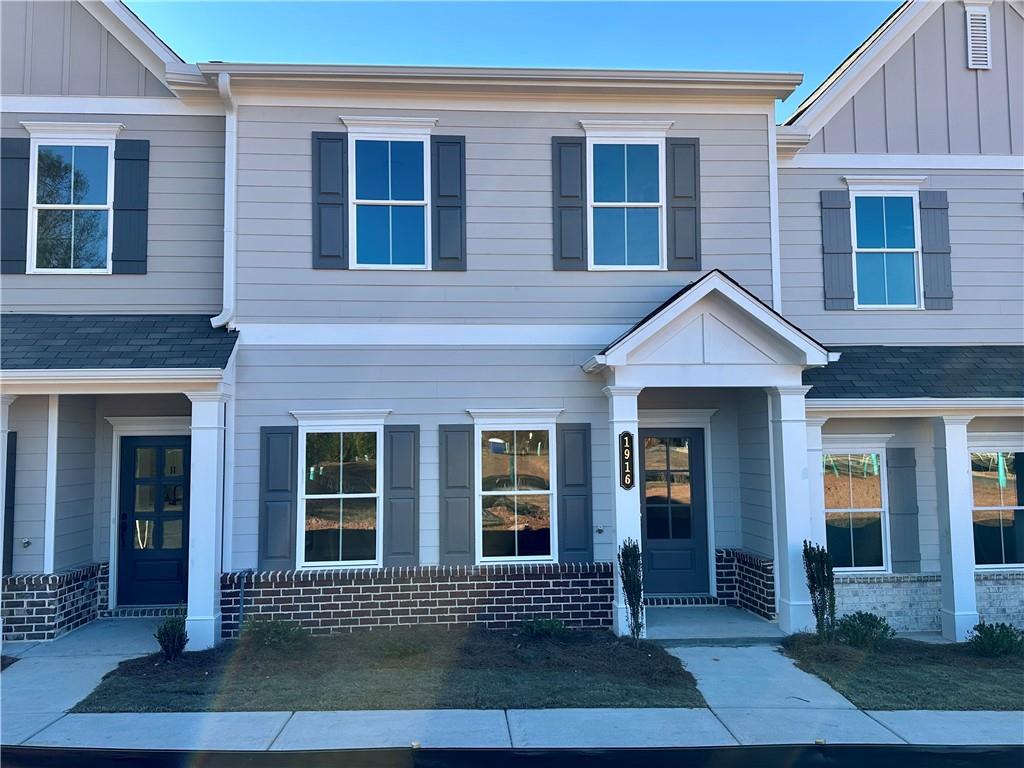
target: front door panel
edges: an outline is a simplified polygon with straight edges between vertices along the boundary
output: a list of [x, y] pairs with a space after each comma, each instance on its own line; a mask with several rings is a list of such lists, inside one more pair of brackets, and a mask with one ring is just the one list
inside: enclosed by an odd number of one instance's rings
[[645, 592], [650, 595], [707, 594], [709, 589], [707, 523], [705, 488], [704, 436], [702, 429], [640, 429], [640, 466]]
[[187, 595], [187, 576], [190, 446], [188, 437], [122, 437], [120, 464], [118, 598], [118, 605], [165, 605], [185, 602]]

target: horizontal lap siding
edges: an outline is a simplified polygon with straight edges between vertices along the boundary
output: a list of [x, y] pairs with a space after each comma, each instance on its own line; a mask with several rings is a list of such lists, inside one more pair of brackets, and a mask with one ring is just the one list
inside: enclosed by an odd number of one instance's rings
[[94, 485], [95, 473], [95, 396], [61, 396], [59, 404], [57, 455], [57, 484], [56, 491], [54, 568], [58, 571], [93, 562]]
[[[551, 137], [580, 133], [578, 121], [586, 117], [622, 118], [622, 114], [394, 110], [394, 114], [438, 117], [437, 133], [466, 136], [468, 270], [463, 273], [311, 270], [311, 132], [345, 130], [337, 115], [360, 113], [360, 109], [243, 107], [239, 111], [238, 257], [239, 261], [238, 313], [240, 322], [306, 322], [341, 321], [581, 323], [633, 322], [698, 274], [554, 272], [552, 268]], [[657, 115], [636, 116], [640, 119], [675, 119], [671, 134], [701, 138], [703, 267], [723, 269], [764, 299], [771, 297], [769, 200], [766, 117], [751, 115]]]
[[[879, 170], [788, 170], [780, 170], [780, 218], [782, 266], [783, 310], [788, 319], [825, 344], [1023, 343], [1024, 331], [1019, 320], [1024, 314], [1024, 211], [1021, 200], [1024, 176], [1021, 171]], [[952, 311], [852, 312], [824, 311], [823, 276], [819, 190], [846, 188], [841, 177], [847, 173], [927, 175], [923, 188], [948, 191], [954, 303]]]
[[263, 347], [241, 346], [237, 353], [234, 531], [234, 568], [256, 567], [258, 537], [259, 427], [295, 424], [290, 410], [392, 409], [387, 423], [420, 425], [420, 564], [437, 564], [439, 555], [438, 468], [439, 424], [471, 423], [466, 408], [563, 408], [560, 422], [592, 424], [594, 524], [605, 526], [603, 534], [595, 534], [594, 556], [599, 560], [613, 559], [614, 523], [610, 500], [607, 398], [601, 391], [602, 383], [583, 373], [579, 366], [594, 350], [569, 348], [473, 348]]
[[5, 312], [94, 312], [159, 313], [188, 312], [218, 314], [222, 308], [223, 190], [224, 119], [220, 117], [115, 115], [52, 115], [4, 113], [0, 118], [3, 137], [28, 137], [20, 121], [120, 122], [125, 125], [118, 138], [150, 140], [150, 174], [147, 275], [4, 275], [0, 298]]
[[[40, 573], [43, 569], [45, 514], [48, 396], [20, 396], [10, 405], [9, 418], [9, 429], [17, 433], [17, 449], [15, 481], [14, 542], [13, 553], [13, 573]], [[28, 541], [28, 547], [22, 545], [22, 541]]]

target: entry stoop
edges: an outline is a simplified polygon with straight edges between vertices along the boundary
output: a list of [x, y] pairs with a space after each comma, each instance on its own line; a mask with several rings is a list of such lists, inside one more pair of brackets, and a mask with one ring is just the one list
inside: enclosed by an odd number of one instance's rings
[[777, 624], [739, 608], [730, 606], [669, 606], [665, 607], [647, 607], [646, 612], [647, 621], [646, 638], [650, 641], [673, 646], [778, 644], [785, 635]]

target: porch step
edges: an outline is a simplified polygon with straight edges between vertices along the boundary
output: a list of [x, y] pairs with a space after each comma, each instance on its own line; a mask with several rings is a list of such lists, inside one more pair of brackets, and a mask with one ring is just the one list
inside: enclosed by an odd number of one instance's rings
[[98, 618], [129, 618], [152, 617], [166, 617], [184, 615], [185, 611], [184, 607], [179, 605], [164, 605], [160, 606], [133, 606], [121, 607], [111, 610], [102, 610], [98, 612]]

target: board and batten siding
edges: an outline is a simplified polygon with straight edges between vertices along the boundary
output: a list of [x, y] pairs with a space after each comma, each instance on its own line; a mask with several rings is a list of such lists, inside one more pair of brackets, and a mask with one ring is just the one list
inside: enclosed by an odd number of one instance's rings
[[95, 473], [95, 397], [84, 395], [63, 395], [59, 399], [57, 453], [57, 480], [55, 502], [55, 523], [54, 568], [56, 572], [93, 562], [94, 477]]
[[120, 122], [126, 127], [118, 134], [120, 139], [144, 139], [150, 141], [150, 164], [147, 273], [143, 275], [5, 274], [0, 285], [0, 301], [5, 312], [100, 313], [220, 313], [222, 306], [224, 147], [224, 117], [213, 116], [97, 115], [2, 113], [0, 127], [3, 137], [28, 137], [21, 121]]
[[0, 5], [0, 90], [4, 95], [57, 95], [173, 98], [173, 94], [137, 59], [84, 8], [78, 2], [26, 2], [22, 0], [4, 0]]
[[[9, 406], [9, 429], [18, 434], [15, 478], [13, 556], [12, 573], [42, 573], [44, 562], [44, 536], [45, 526], [48, 395], [20, 396]], [[29, 546], [22, 546], [25, 540]]]
[[805, 152], [817, 153], [926, 154], [1024, 154], [1024, 18], [1006, 2], [995, 2], [989, 8], [991, 23], [991, 70], [967, 69], [965, 8], [960, 2], [947, 2], [935, 10], [922, 26], [812, 139]]
[[[771, 297], [769, 182], [766, 116], [747, 114], [597, 114], [590, 112], [537, 112], [449, 110], [241, 106], [238, 112], [238, 323], [364, 322], [585, 323], [632, 323], [684, 285], [701, 276], [696, 272], [565, 272], [553, 271], [551, 147], [552, 136], [583, 135], [579, 119], [674, 119], [670, 135], [700, 138], [703, 269], [721, 268], [767, 302]], [[439, 118], [434, 134], [466, 136], [467, 272], [311, 269], [311, 134], [316, 131], [344, 131], [339, 114], [422, 116]]]
[[[904, 170], [832, 170], [780, 169], [779, 178], [783, 313], [786, 317], [823, 344], [971, 344], [1024, 343], [1024, 208], [1022, 201], [1024, 171]], [[845, 189], [843, 175], [869, 175], [873, 173], [885, 176], [928, 176], [921, 188], [948, 192], [953, 295], [953, 310], [871, 311], [825, 311], [824, 300], [820, 190]]]

